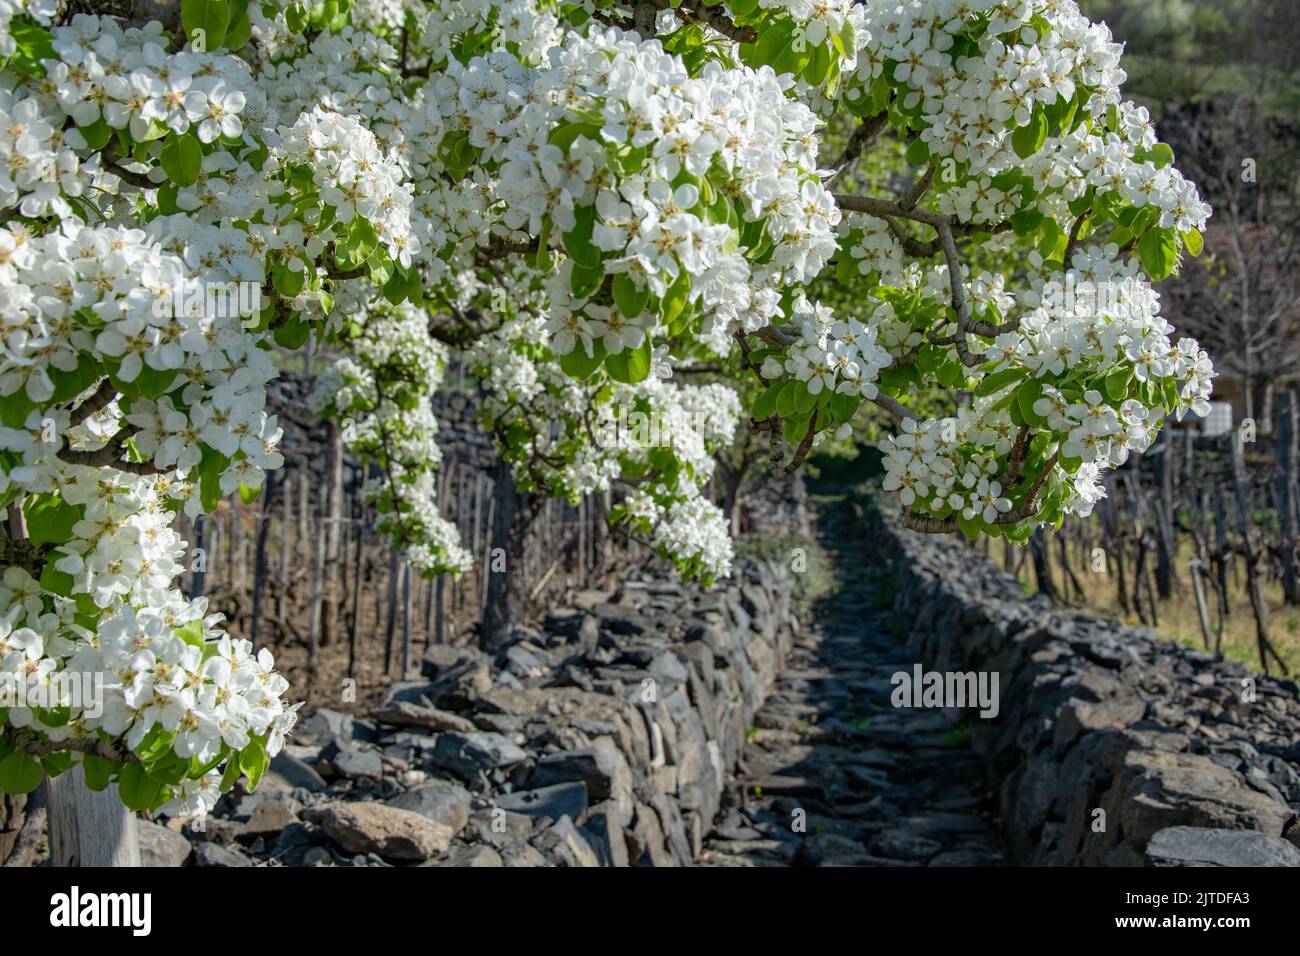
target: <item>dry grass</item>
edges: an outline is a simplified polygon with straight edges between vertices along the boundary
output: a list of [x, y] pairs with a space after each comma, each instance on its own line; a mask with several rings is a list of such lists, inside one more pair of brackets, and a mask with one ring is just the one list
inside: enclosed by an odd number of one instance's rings
[[[1053, 546], [1050, 550], [1052, 575], [1058, 591], [1069, 594], [1071, 603], [1100, 616], [1135, 626], [1144, 625], [1132, 608], [1132, 555], [1127, 562], [1130, 611], [1125, 612], [1118, 599], [1117, 580], [1113, 567], [1108, 572], [1091, 572], [1086, 566], [1074, 568], [1083, 596], [1076, 595], [1072, 584], [1066, 592], [1057, 549]], [[1229, 613], [1223, 629], [1221, 651], [1226, 658], [1243, 661], [1254, 670], [1262, 670], [1258, 649], [1255, 618], [1251, 608], [1244, 565], [1238, 560], [1230, 569], [1228, 576]], [[1185, 545], [1177, 560], [1178, 575], [1172, 599], [1156, 602], [1157, 624], [1150, 628], [1161, 636], [1201, 649], [1205, 646], [1187, 565], [1192, 549]], [[1271, 578], [1264, 585], [1269, 638], [1293, 676], [1300, 673], [1300, 606], [1286, 604], [1280, 582]], [[1035, 593], [1036, 586], [1031, 563], [1027, 559], [1021, 565], [1018, 577], [1027, 594]], [[1212, 639], [1217, 633], [1218, 616], [1216, 596], [1207, 584], [1206, 591]], [[1276, 664], [1270, 659], [1270, 672], [1276, 673]], [[1001, 549], [995, 548], [992, 555], [1001, 558]]]

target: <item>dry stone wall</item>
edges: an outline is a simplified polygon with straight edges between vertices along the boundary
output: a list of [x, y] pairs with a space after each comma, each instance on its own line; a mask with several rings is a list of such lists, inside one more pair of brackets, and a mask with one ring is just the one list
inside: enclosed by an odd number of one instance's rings
[[155, 863], [215, 865], [369, 865], [576, 866], [691, 865], [720, 808], [724, 779], [737, 765], [748, 727], [790, 649], [796, 625], [790, 606], [788, 568], [775, 562], [741, 558], [731, 583], [707, 590], [645, 575], [626, 581], [614, 592], [576, 590], [536, 628], [517, 626], [509, 643], [492, 657], [473, 647], [432, 646], [422, 661], [422, 678], [393, 685], [384, 702], [364, 718], [325, 708], [308, 715], [255, 794], [228, 796], [210, 820], [146, 826], [146, 858]]
[[962, 542], [905, 531], [887, 516], [883, 522], [895, 556], [897, 617], [904, 625], [910, 655], [940, 671], [982, 670], [999, 673], [1001, 704], [996, 720], [976, 720], [971, 739], [999, 790], [1002, 827], [1015, 863], [1042, 865], [1300, 865], [1300, 706], [1295, 682], [1256, 675], [1243, 666], [1120, 624], [1054, 609], [1044, 598], [1027, 598], [1012, 578]]

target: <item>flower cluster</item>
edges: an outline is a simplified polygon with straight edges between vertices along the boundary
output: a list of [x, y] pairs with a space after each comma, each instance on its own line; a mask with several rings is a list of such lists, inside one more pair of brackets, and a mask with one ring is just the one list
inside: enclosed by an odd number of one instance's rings
[[461, 573], [472, 565], [472, 556], [460, 543], [458, 531], [437, 509], [435, 473], [442, 456], [436, 441], [438, 425], [429, 399], [442, 382], [447, 350], [428, 336], [426, 316], [409, 305], [371, 308], [359, 334], [345, 343], [348, 354], [318, 378], [312, 402], [320, 413], [342, 423], [345, 443], [366, 462], [374, 462], [383, 476], [366, 482], [362, 498], [379, 509], [379, 532], [390, 535], [416, 570], [425, 575], [446, 572]]
[[916, 513], [942, 517], [955, 513], [993, 525], [1016, 518], [1006, 493], [1017, 479], [1036, 490], [1031, 503], [1046, 508], [1049, 501], [1066, 513], [1086, 515], [1103, 492], [1100, 482], [1105, 470], [1148, 448], [1166, 415], [1206, 414], [1214, 371], [1209, 356], [1190, 339], [1169, 340], [1174, 328], [1158, 314], [1159, 297], [1132, 265], [1115, 261], [1113, 251], [1089, 246], [1078, 253], [1064, 279], [1038, 280], [1020, 295], [1026, 308], [1015, 330], [999, 334], [987, 356], [995, 363], [972, 405], [953, 418], [904, 422], [904, 433], [886, 440], [886, 489], [899, 491], [904, 504]]
[[540, 335], [544, 319], [526, 314], [507, 321], [500, 330], [482, 338], [470, 354], [472, 365], [487, 392], [480, 409], [485, 423], [502, 441], [502, 452], [514, 465], [520, 482], [575, 501], [590, 493], [608, 491], [618, 479], [636, 483], [641, 509], [622, 508], [616, 513], [662, 555], [673, 561], [684, 575], [711, 580], [729, 573], [732, 552], [727, 526], [701, 492], [714, 473], [714, 453], [733, 442], [742, 407], [734, 390], [719, 383], [696, 386], [680, 385], [656, 376], [634, 386], [615, 382], [602, 387], [584, 386], [565, 374]]
[[666, 506], [659, 503], [665, 489], [653, 488], [647, 491], [637, 490], [630, 494], [622, 507], [621, 518], [637, 530], [646, 529], [649, 545], [659, 553], [672, 555], [684, 573], [701, 575], [709, 580], [730, 575], [734, 553], [725, 516], [719, 508], [707, 499], [696, 497], [672, 501]]
[[[58, 502], [50, 495], [37, 496], [27, 510], [30, 530], [43, 537], [53, 521], [70, 526], [71, 537], [56, 548], [39, 582], [20, 567], [7, 567], [0, 593], [0, 686], [19, 704], [8, 709], [8, 722], [15, 728], [37, 731], [51, 740], [75, 743], [102, 737], [121, 740], [144, 761], [161, 787], [144, 805], [167, 801], [169, 813], [207, 813], [219, 793], [217, 784], [232, 767], [259, 767], [249, 775], [255, 780], [268, 758], [279, 751], [298, 711], [282, 698], [288, 683], [274, 671], [270, 654], [264, 650], [254, 657], [248, 643], [223, 636], [217, 626], [221, 616], [206, 614], [206, 599], [188, 600], [171, 584], [186, 560], [186, 544], [172, 528], [165, 504], [173, 483], [169, 478], [120, 475], [108, 480], [93, 467], [67, 468]], [[68, 696], [72, 680], [83, 680], [86, 693]]]
[[792, 305], [790, 322], [798, 331], [798, 338], [786, 349], [784, 361], [769, 356], [763, 366], [764, 376], [772, 380], [787, 375], [803, 383], [810, 395], [817, 396], [823, 391], [872, 399], [878, 394], [876, 383], [881, 370], [892, 362], [891, 354], [876, 343], [876, 331], [853, 318], [836, 319], [826, 306], [809, 302], [802, 294]]
[[[392, 260], [407, 268], [420, 247], [411, 225], [412, 187], [406, 182], [394, 155], [382, 153], [373, 134], [358, 119], [318, 108], [300, 115], [292, 127], [282, 130], [282, 142], [271, 158], [290, 170], [297, 166], [309, 170], [321, 203], [330, 208], [339, 230], [358, 220], [375, 233], [377, 243], [386, 249]], [[317, 235], [315, 241], [323, 244], [328, 236]]]
[[462, 68], [454, 62], [437, 85], [447, 127], [465, 128], [464, 146], [498, 174], [494, 196], [503, 201], [502, 222], [511, 230], [548, 239], [570, 257], [570, 269], [555, 274], [548, 289], [552, 347], [562, 355], [580, 345], [589, 358], [598, 338], [612, 355], [626, 348], [649, 348], [656, 329], [683, 335], [694, 309], [707, 341], [725, 342], [743, 314], [748, 325], [771, 319], [776, 299], [761, 292], [814, 276], [834, 251], [839, 212], [816, 176], [815, 115], [789, 97], [771, 69], [725, 69], [713, 62], [694, 77], [655, 40], [642, 41], [612, 30], [568, 37], [543, 68], [530, 68], [505, 53], [474, 58]]

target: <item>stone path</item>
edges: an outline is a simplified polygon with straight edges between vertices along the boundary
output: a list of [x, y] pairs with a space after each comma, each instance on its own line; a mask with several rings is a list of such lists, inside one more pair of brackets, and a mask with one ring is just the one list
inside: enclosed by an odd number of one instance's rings
[[888, 607], [892, 575], [882, 574], [882, 564], [869, 555], [861, 522], [843, 505], [825, 503], [818, 533], [839, 575], [839, 590], [819, 603], [772, 694], [756, 716], [743, 756], [747, 772], [730, 787], [700, 863], [707, 866], [1004, 866], [1006, 853], [993, 817], [994, 795], [988, 790], [980, 762], [966, 744], [966, 728], [939, 711], [896, 709], [890, 703], [891, 675], [914, 665], [893, 629]]

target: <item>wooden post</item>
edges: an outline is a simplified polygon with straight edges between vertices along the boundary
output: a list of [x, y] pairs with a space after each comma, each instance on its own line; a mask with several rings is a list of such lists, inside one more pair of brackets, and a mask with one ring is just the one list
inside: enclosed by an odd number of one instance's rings
[[402, 662], [401, 679], [405, 680], [409, 676], [410, 668], [411, 622], [412, 593], [411, 582], [411, 566], [409, 562], [403, 562], [403, 606], [402, 629]]
[[[322, 626], [322, 601], [325, 567], [325, 537], [319, 523], [315, 537], [314, 557], [312, 568], [311, 602], [309, 622], [308, 655], [309, 682], [314, 678], [317, 652], [319, 646]], [[319, 517], [323, 519], [327, 517], [327, 503], [322, 496], [319, 505]]]
[[1257, 649], [1265, 676], [1270, 674], [1269, 655], [1276, 661], [1284, 675], [1288, 673], [1286, 665], [1271, 643], [1268, 632], [1268, 610], [1261, 583], [1259, 563], [1264, 556], [1257, 550], [1252, 533], [1253, 513], [1246, 471], [1240, 430], [1233, 434], [1232, 451], [1232, 468], [1237, 507], [1241, 523], [1248, 591], [1256, 624]]
[[[189, 598], [193, 600], [202, 595], [204, 590], [204, 580], [209, 556], [205, 550], [205, 533], [207, 529], [208, 520], [206, 515], [200, 514], [196, 519], [194, 525], [194, 539], [193, 546], [195, 555], [202, 553], [202, 560], [199, 564], [200, 570], [192, 570]], [[195, 563], [191, 560], [191, 569]]]
[[1175, 575], [1174, 565], [1176, 545], [1173, 528], [1173, 481], [1175, 469], [1173, 459], [1174, 448], [1172, 431], [1166, 429], [1156, 460], [1158, 488], [1154, 511], [1157, 549], [1156, 576], [1158, 594], [1163, 601], [1172, 598]]
[[436, 603], [436, 623], [435, 642], [440, 645], [446, 644], [446, 575], [439, 575], [437, 579], [435, 599]]
[[1296, 555], [1297, 533], [1297, 409], [1296, 392], [1288, 389], [1277, 394], [1277, 437], [1279, 474], [1277, 480], [1279, 518], [1281, 527], [1282, 584], [1287, 604], [1300, 604], [1300, 571]]
[[262, 614], [263, 593], [267, 575], [268, 547], [268, 538], [271, 520], [272, 499], [282, 478], [280, 471], [273, 471], [267, 479], [264, 488], [261, 502], [255, 515], [256, 525], [256, 542], [254, 558], [254, 576], [251, 617], [249, 628], [250, 639], [256, 647], [260, 631], [260, 621]]
[[1204, 566], [1199, 558], [1193, 557], [1188, 564], [1197, 608], [1198, 618], [1203, 637], [1203, 641], [1207, 651], [1211, 649], [1212, 643], [1208, 612], [1202, 578], [1204, 571]]
[[362, 509], [358, 500], [357, 506], [354, 531], [355, 545], [354, 566], [351, 584], [351, 600], [349, 630], [349, 658], [348, 673], [350, 677], [355, 675], [355, 669], [359, 627], [358, 623], [363, 569], [364, 525], [362, 518]]
[[293, 483], [287, 462], [285, 463], [281, 485], [283, 498], [281, 515], [279, 583], [276, 613], [281, 622], [287, 618], [287, 598], [290, 581], [291, 555], [291, 540]]
[[305, 565], [309, 561], [308, 544], [308, 537], [310, 524], [308, 462], [307, 457], [299, 459], [298, 478], [299, 491], [298, 498], [299, 515], [298, 534], [298, 548], [301, 565]]
[[325, 647], [333, 640], [338, 626], [338, 615], [341, 602], [342, 586], [340, 579], [340, 545], [342, 526], [343, 472], [344, 449], [341, 430], [330, 420], [327, 424], [329, 437], [328, 461], [329, 467], [329, 480], [326, 493], [327, 501], [325, 535], [325, 571], [326, 575], [321, 642]]
[[47, 778], [44, 783], [50, 836], [50, 865], [64, 867], [139, 867], [140, 861], [135, 816], [121, 803], [115, 783], [95, 793], [86, 785], [83, 766], [78, 763], [57, 778]]
[[1030, 547], [1035, 573], [1036, 584], [1039, 592], [1045, 594], [1053, 600], [1058, 600], [1058, 593], [1051, 578], [1049, 562], [1049, 554], [1043, 528], [1038, 528], [1030, 538]]
[[394, 647], [398, 588], [399, 562], [399, 557], [397, 548], [390, 545], [387, 590], [386, 632], [384, 662], [384, 675], [389, 674], [391, 666]]

